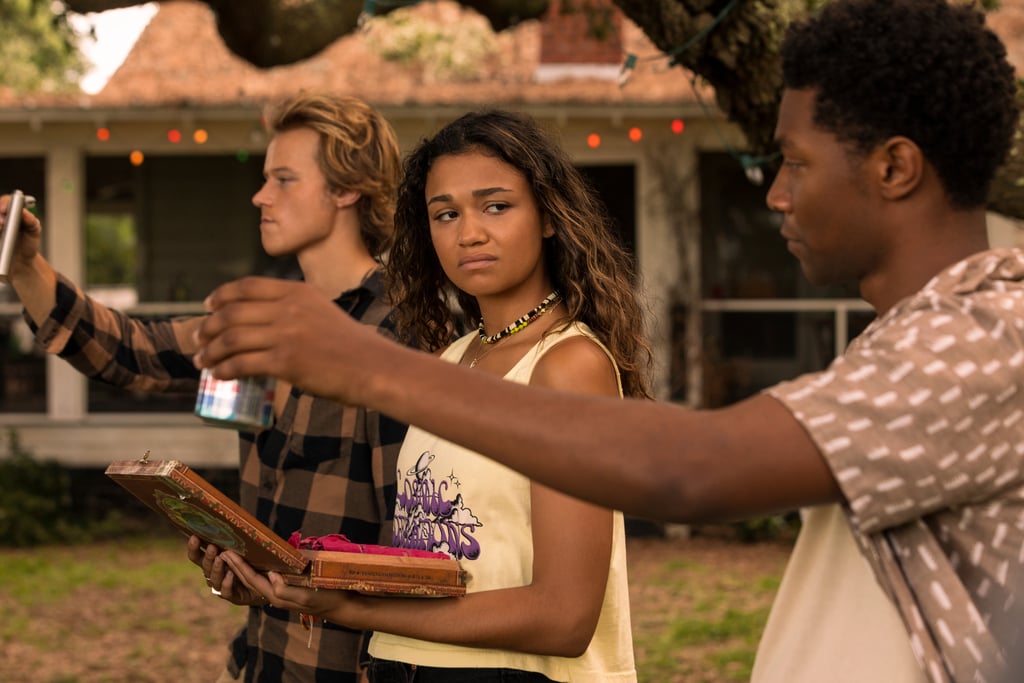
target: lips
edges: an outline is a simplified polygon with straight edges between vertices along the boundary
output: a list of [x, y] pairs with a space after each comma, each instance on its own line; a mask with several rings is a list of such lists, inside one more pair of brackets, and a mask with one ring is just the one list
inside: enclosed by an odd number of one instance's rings
[[787, 226], [783, 226], [780, 231], [780, 235], [785, 241], [790, 242], [795, 242], [800, 241], [798, 236], [794, 232], [789, 230]]
[[486, 254], [475, 254], [473, 255], [467, 256], [459, 260], [459, 267], [465, 269], [471, 270], [485, 267], [493, 263], [497, 260], [494, 256]]

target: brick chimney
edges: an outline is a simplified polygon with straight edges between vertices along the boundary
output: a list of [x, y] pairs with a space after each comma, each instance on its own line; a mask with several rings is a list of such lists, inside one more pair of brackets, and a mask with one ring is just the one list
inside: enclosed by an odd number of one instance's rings
[[[541, 46], [540, 61], [535, 77], [538, 82], [548, 82], [571, 78], [596, 78], [604, 80], [615, 80], [618, 76], [622, 61], [624, 57], [620, 37], [622, 22], [622, 12], [608, 0], [551, 0], [541, 24]], [[591, 19], [589, 13], [597, 13], [595, 21], [607, 23], [600, 38], [594, 36], [590, 25]]]

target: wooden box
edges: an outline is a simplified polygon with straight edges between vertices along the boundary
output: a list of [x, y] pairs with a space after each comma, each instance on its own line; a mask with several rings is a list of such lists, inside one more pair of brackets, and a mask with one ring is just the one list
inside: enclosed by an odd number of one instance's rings
[[465, 595], [465, 573], [460, 570], [455, 560], [320, 550], [301, 550], [310, 561], [307, 571], [300, 574], [281, 574], [287, 584], [311, 587], [355, 590], [364, 593], [389, 593], [420, 597], [455, 597]]
[[301, 573], [308, 567], [309, 559], [249, 513], [187, 466], [178, 461], [144, 460], [112, 462], [104, 472], [150, 507], [163, 515], [186, 535], [196, 535], [206, 543], [211, 543], [225, 550], [232, 550], [244, 558], [257, 570], [287, 573]]
[[367, 593], [386, 593], [425, 597], [464, 596], [466, 576], [455, 559], [396, 556], [371, 552], [375, 546], [364, 545], [370, 552], [361, 553], [320, 550], [301, 550], [294, 547], [183, 463], [176, 461], [149, 460], [145, 456], [142, 460], [112, 462], [106, 470], [106, 475], [120, 484], [151, 508], [163, 515], [186, 535], [196, 535], [205, 542], [236, 552], [259, 571], [278, 571], [289, 585], [356, 590]]

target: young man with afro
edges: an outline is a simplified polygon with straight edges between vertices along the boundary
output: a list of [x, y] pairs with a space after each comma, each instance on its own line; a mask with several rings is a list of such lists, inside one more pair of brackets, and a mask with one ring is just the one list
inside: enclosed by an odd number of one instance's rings
[[[789, 380], [726, 409], [698, 411], [658, 402], [605, 400], [521, 387], [399, 347], [355, 326], [301, 285], [252, 279], [231, 283], [211, 295], [196, 362], [223, 377], [269, 372], [341, 400], [367, 404], [482, 453], [544, 484], [599, 504], [649, 518], [685, 522], [729, 520], [802, 508], [804, 524], [760, 645], [753, 680], [774, 682], [995, 681], [1007, 675], [1005, 660], [1022, 645], [1021, 592], [1024, 570], [1024, 251], [988, 248], [985, 203], [993, 176], [1006, 157], [1018, 118], [1015, 77], [1003, 46], [974, 8], [941, 0], [837, 0], [789, 30], [782, 49], [784, 86], [776, 133], [783, 163], [767, 195], [768, 206], [782, 214], [781, 236], [811, 282], [855, 281], [878, 317], [828, 369]], [[275, 595], [283, 601], [294, 594], [275, 581]]]

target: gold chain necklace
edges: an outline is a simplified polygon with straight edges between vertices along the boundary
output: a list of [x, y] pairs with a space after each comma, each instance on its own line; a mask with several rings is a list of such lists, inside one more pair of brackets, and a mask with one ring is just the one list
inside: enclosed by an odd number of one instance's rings
[[[494, 347], [492, 346], [486, 346], [481, 343], [478, 346], [477, 351], [478, 353], [472, 359], [469, 365], [470, 368], [475, 368], [478, 362], [488, 354]], [[484, 349], [482, 353], [480, 353], [480, 349]]]

